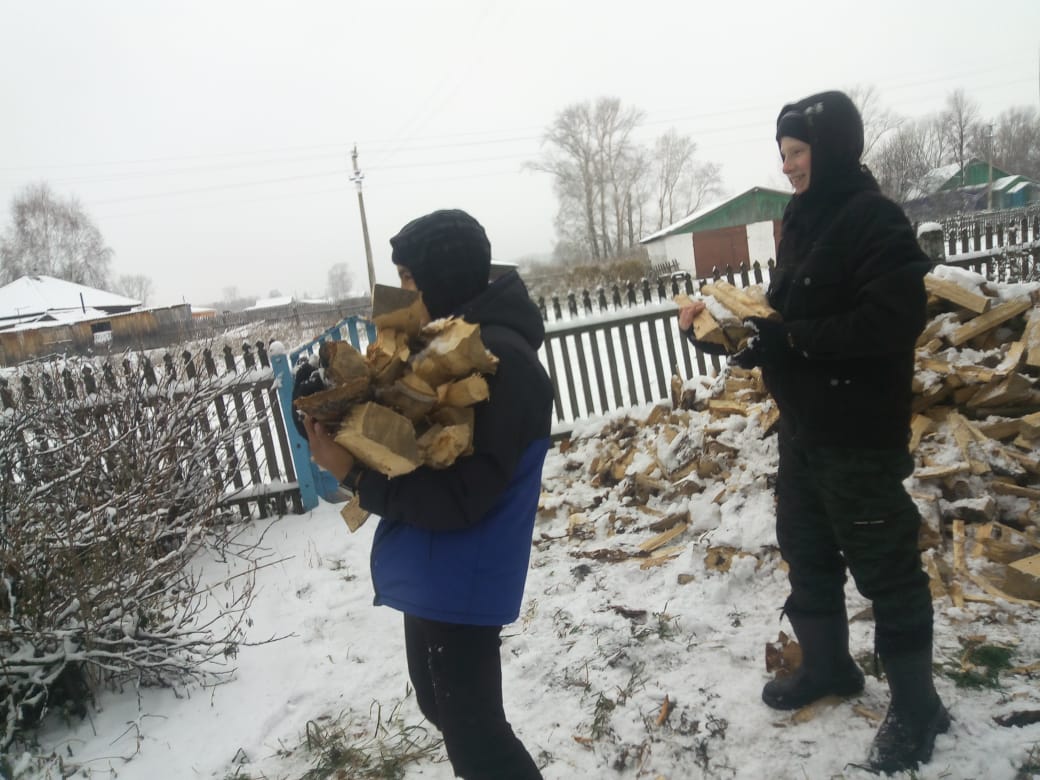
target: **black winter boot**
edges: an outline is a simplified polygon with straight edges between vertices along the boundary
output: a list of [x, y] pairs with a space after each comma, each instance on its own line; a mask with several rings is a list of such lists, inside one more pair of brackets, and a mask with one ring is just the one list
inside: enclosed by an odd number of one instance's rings
[[791, 676], [768, 682], [763, 688], [762, 699], [771, 708], [783, 710], [798, 709], [828, 695], [850, 696], [862, 692], [864, 685], [864, 676], [848, 652], [849, 635], [846, 612], [822, 615], [801, 614], [788, 611], [787, 614], [802, 650], [802, 663]]
[[932, 679], [932, 650], [930, 645], [922, 650], [891, 656], [881, 656], [891, 695], [891, 701], [887, 714], [874, 739], [868, 758], [869, 765], [874, 771], [890, 773], [914, 768], [920, 763], [927, 763], [931, 758], [937, 734], [945, 733], [950, 725], [950, 717], [935, 690]]

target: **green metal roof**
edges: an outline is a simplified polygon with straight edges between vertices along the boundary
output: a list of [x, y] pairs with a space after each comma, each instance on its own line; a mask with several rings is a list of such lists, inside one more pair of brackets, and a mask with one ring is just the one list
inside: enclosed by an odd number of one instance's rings
[[[963, 173], [963, 181], [961, 170], [957, 172], [942, 184], [939, 190], [950, 190], [965, 186], [974, 186], [987, 184], [990, 180], [990, 170], [988, 162], [977, 159], [973, 159], [964, 166]], [[994, 166], [992, 170], [992, 181], [1012, 175]]]
[[726, 201], [700, 209], [668, 227], [642, 239], [642, 243], [668, 236], [700, 232], [781, 219], [785, 208], [792, 194], [766, 188], [754, 187]]

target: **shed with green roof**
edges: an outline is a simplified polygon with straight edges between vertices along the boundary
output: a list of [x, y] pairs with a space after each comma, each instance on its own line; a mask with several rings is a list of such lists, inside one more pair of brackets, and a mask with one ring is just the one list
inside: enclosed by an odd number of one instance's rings
[[792, 194], [761, 187], [754, 187], [739, 195], [696, 210], [681, 220], [641, 239], [654, 265], [675, 262], [680, 270], [692, 272], [697, 278], [710, 277], [717, 268], [722, 273], [729, 267], [737, 268], [745, 262], [752, 266], [756, 261], [764, 266], [769, 260], [775, 259], [783, 213]]

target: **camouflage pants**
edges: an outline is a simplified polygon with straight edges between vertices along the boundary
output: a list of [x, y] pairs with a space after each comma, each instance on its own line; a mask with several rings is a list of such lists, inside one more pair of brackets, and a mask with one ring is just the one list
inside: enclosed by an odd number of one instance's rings
[[831, 614], [845, 611], [844, 586], [849, 571], [860, 593], [873, 603], [878, 653], [906, 653], [931, 644], [933, 613], [927, 575], [923, 572], [917, 539], [922, 518], [901, 482], [913, 471], [913, 460], [907, 451], [805, 446], [783, 429], [780, 434], [777, 485], [777, 535], [782, 555], [790, 567], [791, 592], [786, 609], [805, 614]]

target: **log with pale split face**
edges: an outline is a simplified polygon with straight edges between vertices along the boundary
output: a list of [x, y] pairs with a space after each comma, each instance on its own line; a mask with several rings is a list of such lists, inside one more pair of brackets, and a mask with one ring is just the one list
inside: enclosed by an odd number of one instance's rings
[[794, 188], [796, 194], [801, 194], [808, 190], [810, 185], [811, 163], [811, 146], [804, 141], [788, 136], [783, 136], [780, 141], [780, 152], [783, 162], [782, 171], [788, 178]]

